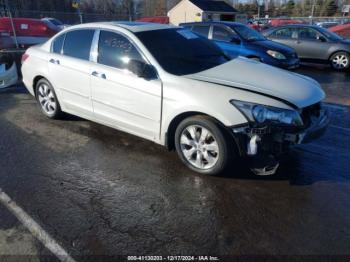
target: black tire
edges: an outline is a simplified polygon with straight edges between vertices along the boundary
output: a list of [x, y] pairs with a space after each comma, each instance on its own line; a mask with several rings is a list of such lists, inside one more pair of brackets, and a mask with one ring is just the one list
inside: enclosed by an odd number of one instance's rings
[[[44, 79], [42, 79], [38, 81], [36, 85], [35, 90], [36, 99], [41, 110], [45, 116], [51, 119], [61, 119], [64, 115], [62, 111], [54, 89], [48, 80]], [[48, 102], [49, 101], [50, 105], [49, 107], [45, 106], [47, 100]], [[45, 92], [44, 93], [42, 89], [44, 89], [47, 88], [47, 91]], [[55, 104], [54, 108], [53, 104]]]
[[[175, 144], [176, 150], [180, 158], [185, 165], [192, 170], [198, 173], [212, 176], [219, 175], [225, 171], [229, 166], [236, 155], [234, 148], [233, 138], [229, 136], [217, 122], [213, 119], [208, 116], [196, 116], [190, 117], [182, 121], [178, 126], [175, 133]], [[187, 129], [194, 127], [201, 127], [205, 129], [211, 133], [207, 136], [209, 140], [207, 145], [209, 145], [210, 141], [216, 141], [218, 149], [218, 154], [215, 154], [213, 150], [212, 152], [207, 151], [206, 156], [210, 155], [210, 157], [217, 156], [216, 162], [211, 168], [209, 164], [208, 167], [199, 168], [192, 164], [189, 159], [185, 156], [183, 151], [184, 145], [181, 141], [181, 137], [185, 134], [189, 135]], [[191, 154], [196, 160], [198, 152], [203, 157], [203, 161], [207, 162], [204, 156], [204, 153], [202, 153], [198, 150], [197, 145], [195, 151], [196, 149], [195, 155]], [[202, 136], [201, 135], [198, 130], [198, 136]], [[189, 146], [190, 150], [192, 150], [192, 146]]]
[[[342, 71], [347, 70], [350, 66], [350, 54], [346, 52], [336, 52], [336, 53], [332, 55], [329, 61], [332, 68], [338, 71]], [[338, 61], [340, 62], [337, 62]]]

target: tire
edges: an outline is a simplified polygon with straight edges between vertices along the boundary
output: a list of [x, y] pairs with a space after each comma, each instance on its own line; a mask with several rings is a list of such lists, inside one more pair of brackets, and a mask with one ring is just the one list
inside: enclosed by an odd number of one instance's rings
[[350, 66], [350, 57], [349, 53], [343, 52], [337, 52], [331, 56], [330, 61], [329, 61], [332, 68], [336, 70], [341, 71], [348, 69]]
[[175, 144], [177, 153], [184, 164], [192, 170], [198, 173], [215, 176], [220, 174], [227, 169], [234, 156], [233, 143], [231, 139], [229, 138], [216, 121], [209, 117], [203, 116], [193, 116], [195, 117], [190, 117], [182, 121], [177, 128], [175, 134]]
[[58, 99], [53, 87], [52, 86], [46, 79], [40, 79], [35, 87], [35, 91], [36, 99], [41, 110], [45, 116], [51, 119], [59, 119], [63, 117], [63, 113], [60, 106]]

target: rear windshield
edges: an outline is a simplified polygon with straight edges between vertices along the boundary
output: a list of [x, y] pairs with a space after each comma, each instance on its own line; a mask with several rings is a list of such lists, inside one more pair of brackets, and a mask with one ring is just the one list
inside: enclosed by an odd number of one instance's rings
[[136, 33], [136, 35], [154, 57], [163, 69], [169, 73], [176, 75], [183, 75], [196, 73], [221, 65], [229, 60], [217, 46], [209, 40], [194, 33], [187, 29], [181, 28], [175, 28], [169, 29], [147, 31]]

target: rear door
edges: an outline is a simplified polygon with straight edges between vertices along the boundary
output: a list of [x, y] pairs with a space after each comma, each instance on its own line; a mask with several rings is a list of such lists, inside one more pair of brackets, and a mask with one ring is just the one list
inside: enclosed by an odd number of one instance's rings
[[90, 56], [91, 46], [95, 30], [91, 29], [80, 29], [67, 32], [66, 34], [61, 35], [54, 40], [51, 54], [48, 61], [50, 76], [50, 80], [58, 94], [61, 103], [64, 109], [82, 116], [90, 117], [93, 115], [92, 110], [91, 98], [90, 79], [91, 67]]

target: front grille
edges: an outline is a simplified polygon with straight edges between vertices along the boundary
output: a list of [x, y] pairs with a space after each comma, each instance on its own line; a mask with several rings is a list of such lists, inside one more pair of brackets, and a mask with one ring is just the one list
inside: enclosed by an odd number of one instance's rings
[[305, 126], [309, 126], [311, 122], [312, 117], [320, 117], [321, 107], [321, 103], [319, 103], [303, 108], [302, 111], [301, 116]]

